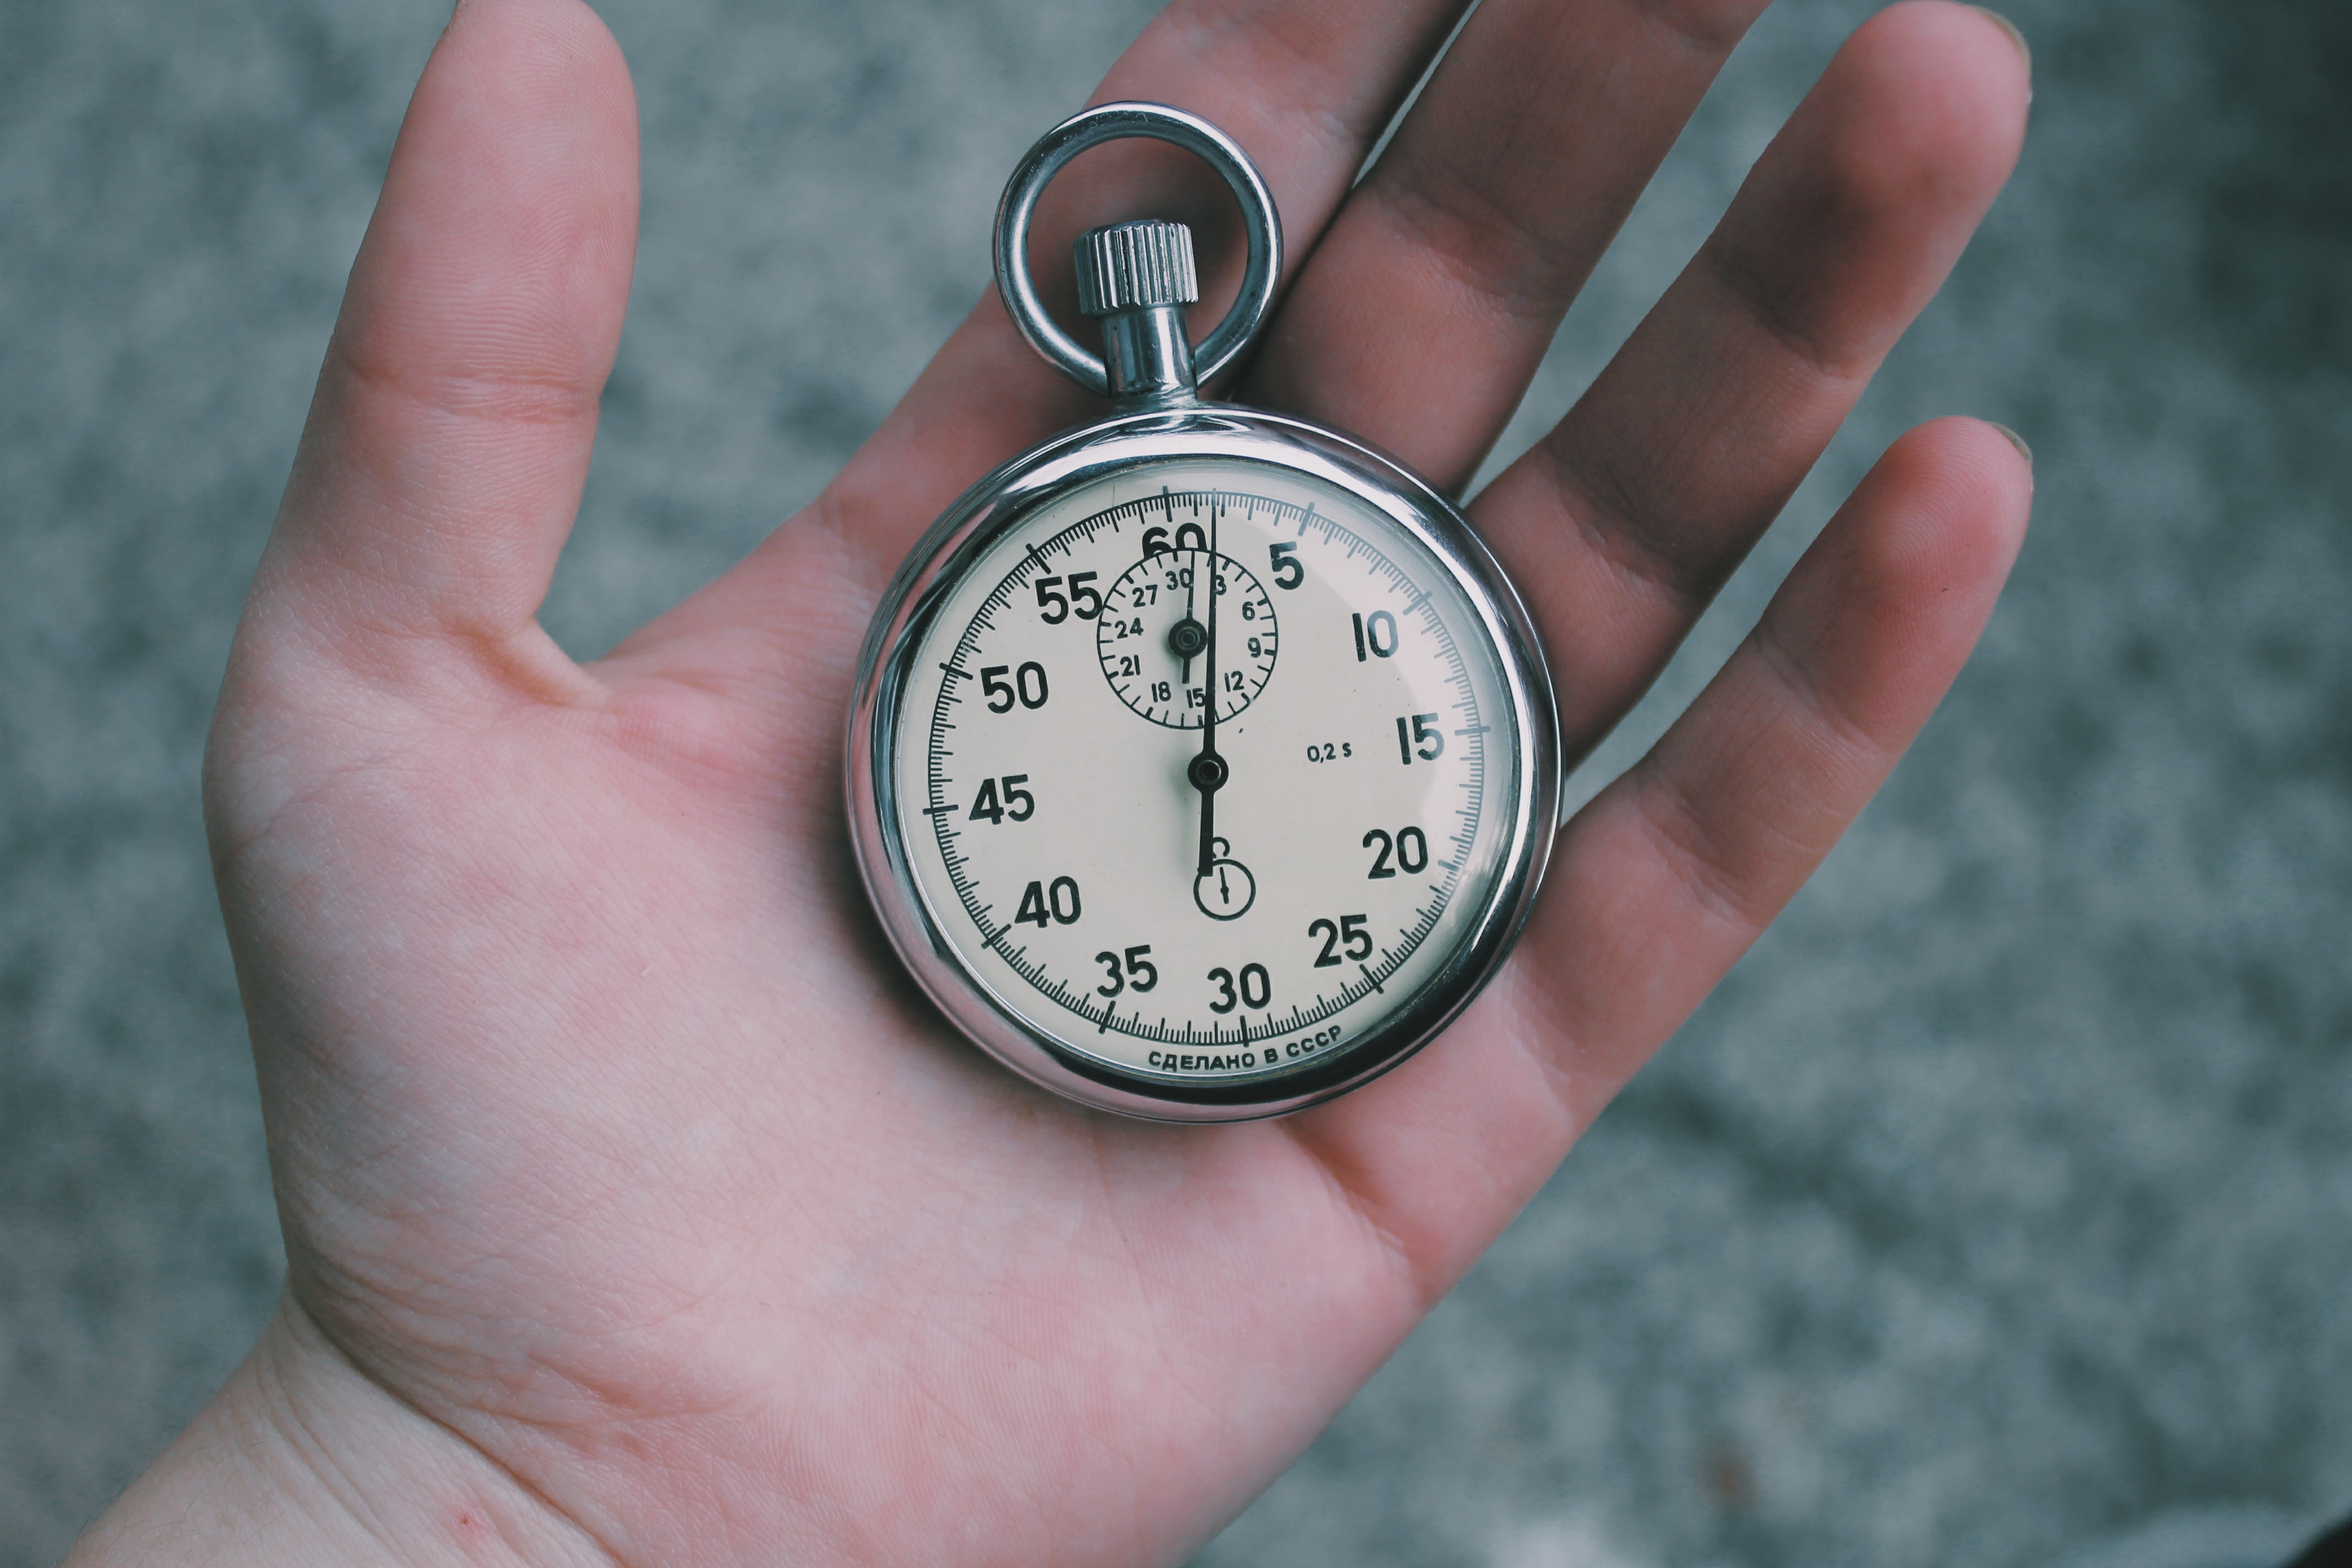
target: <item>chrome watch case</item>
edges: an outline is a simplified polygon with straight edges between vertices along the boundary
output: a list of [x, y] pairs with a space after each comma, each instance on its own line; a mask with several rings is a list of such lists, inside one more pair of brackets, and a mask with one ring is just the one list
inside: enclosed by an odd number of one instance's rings
[[[1548, 863], [1559, 810], [1561, 761], [1553, 691], [1538, 640], [1517, 592], [1458, 508], [1412, 472], [1368, 446], [1298, 418], [1197, 399], [1177, 312], [1172, 352], [1166, 318], [1127, 334], [1134, 363], [1122, 364], [1120, 334], [1106, 330], [1107, 362], [1090, 355], [1044, 315], [1022, 256], [1037, 190], [1076, 152], [1117, 136], [1149, 135], [1192, 148], [1225, 175], [1252, 223], [1251, 267], [1234, 312], [1203, 344], [1198, 374], [1210, 374], [1238, 353], [1272, 302], [1280, 235], [1263, 185], [1238, 149], [1205, 122], [1158, 105], [1117, 104], [1077, 115], [1041, 141], [1009, 184], [997, 227], [998, 275], [1008, 307], [1034, 345], [1076, 378], [1111, 393], [1119, 412], [1027, 450], [970, 488], [929, 530], [887, 589], [861, 651], [846, 746], [845, 795], [853, 847], [866, 889], [890, 942], [925, 993], [958, 1028], [1011, 1070], [1065, 1097], [1101, 1110], [1166, 1122], [1222, 1122], [1280, 1115], [1339, 1096], [1401, 1064], [1456, 1019], [1502, 963], [1528, 915]], [[1343, 489], [1420, 543], [1462, 591], [1495, 649], [1518, 742], [1498, 868], [1445, 962], [1371, 1029], [1329, 1058], [1256, 1079], [1169, 1081], [1123, 1070], [1065, 1047], [964, 964], [910, 864], [896, 795], [905, 689], [951, 588], [1032, 512], [1069, 489], [1127, 470], [1203, 458], [1286, 471]]]

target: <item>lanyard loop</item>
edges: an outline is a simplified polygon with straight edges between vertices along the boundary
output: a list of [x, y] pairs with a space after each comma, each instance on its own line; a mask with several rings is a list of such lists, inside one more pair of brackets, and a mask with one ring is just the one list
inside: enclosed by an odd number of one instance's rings
[[1281, 271], [1280, 218], [1261, 174], [1237, 143], [1213, 124], [1186, 111], [1154, 103], [1133, 101], [1100, 105], [1066, 120], [1034, 143], [1015, 169], [1000, 201], [994, 236], [994, 267], [1001, 297], [1015, 325], [1037, 353], [1080, 384], [1107, 396], [1112, 389], [1105, 361], [1050, 319], [1027, 265], [1028, 240], [1037, 202], [1049, 181], [1081, 153], [1108, 141], [1133, 138], [1154, 139], [1180, 146], [1200, 157], [1220, 174], [1240, 205], [1247, 240], [1247, 262], [1240, 290], [1228, 314], [1192, 354], [1196, 379], [1203, 384], [1233, 362], [1252, 339], [1271, 309]]

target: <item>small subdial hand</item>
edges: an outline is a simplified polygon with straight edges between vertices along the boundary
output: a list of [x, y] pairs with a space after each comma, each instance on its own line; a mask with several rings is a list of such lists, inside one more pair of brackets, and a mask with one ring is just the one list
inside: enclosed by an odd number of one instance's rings
[[1179, 679], [1188, 686], [1190, 682], [1191, 661], [1207, 647], [1209, 639], [1206, 628], [1193, 616], [1188, 605], [1187, 614], [1171, 627], [1167, 640], [1170, 649], [1182, 662]]

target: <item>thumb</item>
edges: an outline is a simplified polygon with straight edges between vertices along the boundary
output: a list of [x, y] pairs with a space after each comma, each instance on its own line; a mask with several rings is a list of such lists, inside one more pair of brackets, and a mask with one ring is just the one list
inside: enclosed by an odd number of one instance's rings
[[594, 436], [598, 399], [617, 346], [634, 259], [637, 195], [635, 107], [625, 68], [610, 33], [581, 0], [462, 0], [428, 63], [398, 139], [383, 194], [358, 256], [279, 516], [247, 609], [247, 643], [257, 621], [398, 685], [534, 637], [539, 656], [562, 663], [533, 621], [575, 514]]

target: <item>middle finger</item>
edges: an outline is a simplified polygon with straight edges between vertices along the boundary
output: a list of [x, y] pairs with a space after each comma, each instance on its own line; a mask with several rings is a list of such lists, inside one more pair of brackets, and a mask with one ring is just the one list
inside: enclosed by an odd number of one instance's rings
[[1488, 0], [1471, 17], [1384, 153], [1349, 199], [1297, 280], [1241, 400], [1299, 414], [1376, 441], [1447, 491], [1463, 486], [1518, 403], [1570, 304], [1763, 0]]

